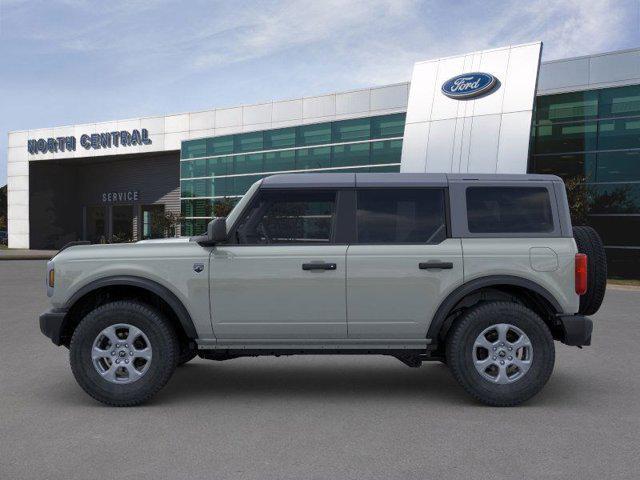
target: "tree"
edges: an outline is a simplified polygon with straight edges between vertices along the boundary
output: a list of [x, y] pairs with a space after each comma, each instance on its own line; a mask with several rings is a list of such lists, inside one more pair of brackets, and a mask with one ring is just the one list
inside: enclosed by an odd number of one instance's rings
[[586, 177], [582, 176], [576, 176], [566, 180], [565, 184], [572, 222], [573, 225], [589, 225], [588, 215], [592, 213], [630, 213], [635, 211], [634, 202], [632, 198], [632, 192], [630, 186], [619, 186], [611, 190], [606, 190], [598, 191], [598, 187], [587, 183]]
[[236, 202], [232, 199], [228, 197], [225, 197], [220, 200], [215, 201], [213, 209], [213, 213], [215, 217], [227, 217], [228, 215], [234, 207]]
[[174, 212], [170, 211], [156, 211], [151, 214], [151, 226], [152, 224], [151, 238], [168, 238], [176, 236], [177, 227], [182, 220], [182, 217]]

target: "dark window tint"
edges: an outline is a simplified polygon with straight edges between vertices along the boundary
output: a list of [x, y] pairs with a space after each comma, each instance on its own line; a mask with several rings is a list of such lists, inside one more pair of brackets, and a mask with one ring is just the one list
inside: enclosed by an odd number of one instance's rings
[[440, 189], [364, 189], [357, 192], [357, 226], [359, 243], [438, 243], [445, 239], [446, 235], [444, 192]]
[[554, 229], [548, 189], [544, 188], [530, 187], [471, 187], [466, 190], [466, 197], [469, 233], [541, 233], [550, 232]]
[[335, 215], [335, 192], [331, 191], [290, 192], [286, 191], [262, 191], [257, 201], [243, 217], [237, 231], [237, 241], [242, 244], [329, 244], [331, 241], [333, 222]]

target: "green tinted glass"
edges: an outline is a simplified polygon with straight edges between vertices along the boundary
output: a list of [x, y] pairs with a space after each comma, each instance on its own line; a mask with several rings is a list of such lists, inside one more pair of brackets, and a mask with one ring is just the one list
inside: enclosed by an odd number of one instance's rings
[[198, 139], [196, 140], [182, 141], [181, 158], [187, 158], [202, 157], [206, 155], [206, 139]]
[[232, 189], [233, 195], [244, 195], [249, 188], [258, 180], [264, 176], [260, 175], [250, 175], [248, 176], [244, 176], [234, 177], [234, 183]]
[[210, 158], [208, 161], [208, 176], [216, 176], [234, 174], [234, 157], [229, 156], [227, 157], [220, 157]]
[[368, 168], [369, 173], [398, 173], [400, 170], [400, 165], [398, 164], [399, 165], [379, 166], [373, 166]]
[[233, 157], [234, 161], [234, 169], [233, 173], [238, 174], [242, 173], [263, 172], [263, 154], [250, 154], [248, 155], [238, 155]]
[[597, 141], [597, 122], [579, 122], [581, 123], [543, 125], [535, 128], [534, 154], [546, 153], [576, 152], [596, 149]]
[[331, 166], [331, 147], [319, 147], [317, 148], [301, 149], [296, 151], [296, 160], [295, 167], [297, 170], [306, 169], [311, 169], [326, 168]]
[[333, 122], [333, 134], [332, 141], [333, 143], [357, 141], [362, 140], [366, 140], [370, 138], [371, 133], [370, 129], [371, 125], [371, 120], [368, 118], [361, 118], [363, 119], [358, 119]]
[[221, 178], [217, 178], [213, 179], [213, 186], [211, 196], [224, 196], [233, 195], [233, 177], [225, 177]]
[[300, 146], [317, 145], [331, 142], [331, 123], [325, 123], [323, 124], [318, 124], [302, 126], [297, 127], [297, 136], [296, 145]]
[[640, 119], [619, 119], [615, 120], [605, 120], [599, 122], [598, 145], [598, 149], [602, 150], [609, 149], [636, 148], [640, 147]]
[[584, 177], [591, 180], [595, 178], [595, 166], [596, 154], [575, 153], [577, 154], [552, 155], [536, 156], [532, 158], [530, 171], [534, 173], [558, 175], [565, 180]]
[[605, 89], [599, 90], [600, 101], [599, 108], [599, 117], [618, 117], [640, 115], [640, 85], [633, 85], [622, 87]]
[[369, 143], [362, 144], [338, 145], [333, 147], [333, 153], [332, 166], [335, 167], [361, 165], [370, 163], [370, 151]]
[[387, 141], [371, 143], [371, 164], [386, 163], [399, 163], [401, 159], [402, 140], [389, 140]]
[[[633, 183], [616, 183], [589, 185], [590, 198], [593, 198], [590, 213], [597, 214], [635, 214], [640, 213], [640, 185]], [[634, 244], [638, 236], [629, 235], [629, 224], [627, 224], [627, 228], [625, 235], [627, 239], [633, 239]], [[608, 241], [605, 237], [604, 242]]]
[[617, 182], [624, 181], [640, 181], [640, 150], [635, 151], [613, 152], [608, 152], [598, 153], [597, 158], [597, 172], [596, 181], [601, 182], [613, 181]]
[[206, 144], [206, 154], [209, 156], [217, 155], [221, 155], [233, 153], [234, 145], [233, 136], [222, 136], [220, 137], [215, 137], [207, 139]]
[[264, 132], [264, 149], [275, 149], [295, 147], [296, 143], [296, 128], [285, 128], [283, 129], [268, 130]]
[[403, 113], [397, 114], [382, 116], [371, 117], [371, 138], [374, 139], [380, 138], [399, 137], [403, 136], [405, 123], [406, 114]]
[[597, 93], [592, 91], [586, 91], [584, 92], [576, 92], [538, 97], [536, 101], [536, 119], [537, 123], [549, 123], [569, 121], [596, 117], [598, 113], [598, 100]]
[[204, 220], [198, 219], [197, 220], [191, 219], [187, 219], [182, 223], [181, 227], [182, 235], [187, 236], [197, 236], [206, 233], [208, 222], [208, 220]]
[[269, 172], [286, 171], [295, 169], [295, 151], [289, 151], [269, 152], [264, 154], [264, 171]]
[[183, 178], [189, 178], [193, 177], [193, 166], [191, 161], [181, 161], [180, 164], [180, 177]]
[[186, 217], [212, 217], [212, 209], [213, 201], [209, 199], [193, 199], [191, 200], [182, 200], [182, 215]]
[[207, 197], [211, 195], [211, 179], [197, 179], [195, 180], [191, 180], [192, 184], [192, 189], [193, 197]]
[[185, 198], [194, 196], [193, 193], [193, 181], [189, 180], [183, 180], [180, 182], [181, 186], [181, 197]]
[[259, 132], [255, 132], [240, 134], [233, 136], [234, 140], [234, 153], [248, 152], [252, 152], [259, 151], [263, 149], [263, 132], [261, 131]]
[[192, 177], [201, 177], [208, 176], [207, 161], [206, 159], [200, 159], [196, 160], [190, 160], [192, 171]]

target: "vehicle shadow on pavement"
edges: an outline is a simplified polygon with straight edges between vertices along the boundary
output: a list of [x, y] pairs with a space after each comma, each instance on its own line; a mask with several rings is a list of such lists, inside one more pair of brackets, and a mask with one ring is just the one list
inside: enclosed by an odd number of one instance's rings
[[[444, 365], [435, 362], [425, 363], [422, 367], [415, 369], [394, 364], [394, 359], [388, 359], [389, 365], [379, 362], [373, 364], [353, 363], [347, 357], [343, 363], [314, 364], [311, 359], [305, 359], [304, 363], [278, 365], [278, 360], [258, 365], [255, 359], [233, 360], [219, 363], [195, 362], [178, 368], [172, 379], [159, 395], [156, 402], [163, 404], [197, 399], [234, 398], [253, 398], [260, 397], [266, 400], [285, 397], [301, 399], [330, 398], [334, 401], [346, 400], [350, 402], [384, 400], [395, 397], [401, 400], [467, 406], [482, 406], [464, 392]], [[568, 405], [579, 404], [590, 393], [582, 388], [588, 388], [589, 378], [577, 378], [556, 372], [540, 394], [525, 404], [539, 406], [559, 404]]]
[[426, 364], [417, 370], [404, 366], [394, 359], [387, 359], [388, 364], [378, 362], [374, 364], [354, 363], [347, 357], [342, 364], [334, 359], [329, 363], [314, 364], [312, 358], [305, 358], [301, 364], [295, 361], [278, 364], [279, 360], [257, 364], [258, 360], [234, 360], [219, 363], [195, 362], [178, 368], [171, 380], [158, 397], [158, 402], [173, 402], [186, 398], [247, 397], [277, 398], [283, 397], [303, 399], [324, 398], [330, 397], [334, 400], [343, 399], [350, 401], [384, 399], [391, 397], [430, 399], [439, 402], [467, 404], [471, 403], [443, 365], [435, 363]]
[[[258, 359], [239, 359], [222, 362], [196, 360], [177, 369], [169, 382], [146, 406], [166, 407], [201, 402], [262, 400], [266, 401], [283, 400], [326, 401], [355, 403], [396, 400], [403, 402], [419, 402], [425, 405], [458, 405], [464, 407], [488, 408], [468, 396], [451, 375], [445, 365], [430, 361], [419, 368], [409, 368], [390, 358], [371, 363], [364, 360], [354, 361], [350, 358], [345, 358], [344, 362], [315, 357], [302, 359], [298, 356], [298, 360], [270, 359], [265, 362]], [[589, 386], [593, 384], [587, 375], [556, 371], [548, 383], [538, 395], [518, 408], [556, 406], [560, 405], [570, 408], [588, 403], [592, 393]], [[54, 396], [65, 405], [76, 404], [101, 406], [69, 381], [70, 388], [65, 388], [61, 385], [53, 391], [49, 390], [47, 395], [52, 401]]]

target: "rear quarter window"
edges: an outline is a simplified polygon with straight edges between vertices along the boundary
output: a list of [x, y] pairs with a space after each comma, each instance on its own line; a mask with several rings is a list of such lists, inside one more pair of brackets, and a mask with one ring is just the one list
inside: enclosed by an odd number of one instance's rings
[[554, 223], [548, 189], [543, 187], [470, 187], [466, 189], [466, 200], [468, 229], [470, 233], [549, 233], [554, 231]]

